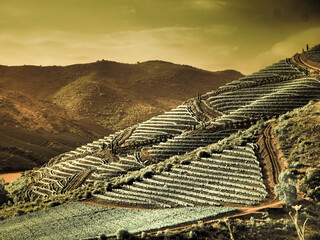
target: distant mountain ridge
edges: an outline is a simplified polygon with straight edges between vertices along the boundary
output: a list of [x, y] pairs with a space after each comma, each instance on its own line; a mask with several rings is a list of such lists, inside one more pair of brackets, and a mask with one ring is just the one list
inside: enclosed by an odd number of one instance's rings
[[[0, 145], [0, 161], [6, 163], [1, 165], [0, 171], [6, 171], [25, 170], [44, 163], [52, 157], [75, 147], [104, 135], [108, 135], [113, 131], [138, 123], [172, 108], [181, 102], [197, 94], [212, 90], [242, 76], [239, 72], [231, 70], [211, 72], [184, 65], [179, 65], [161, 61], [151, 61], [135, 64], [126, 64], [102, 60], [93, 63], [64, 66], [6, 66], [0, 65], [0, 129], [2, 127]], [[5, 150], [17, 147], [17, 151]], [[25, 141], [19, 138], [19, 134], [24, 136]], [[28, 159], [31, 153], [33, 154], [32, 160]]]

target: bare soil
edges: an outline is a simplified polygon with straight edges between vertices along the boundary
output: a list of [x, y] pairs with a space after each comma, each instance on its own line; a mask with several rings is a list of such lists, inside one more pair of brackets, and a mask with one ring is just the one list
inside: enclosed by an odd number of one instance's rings
[[0, 174], [0, 179], [3, 178], [6, 184], [7, 183], [8, 183], [16, 179], [21, 176], [21, 172], [16, 172], [18, 173], [12, 173]]

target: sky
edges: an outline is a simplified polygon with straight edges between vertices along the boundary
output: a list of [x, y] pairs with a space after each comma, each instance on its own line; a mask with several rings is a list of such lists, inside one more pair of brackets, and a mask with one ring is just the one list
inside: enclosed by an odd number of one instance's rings
[[151, 60], [160, 60], [189, 65], [200, 68], [213, 71], [228, 69], [235, 69], [245, 74], [249, 74], [283, 58], [290, 57], [305, 48], [307, 43], [311, 46], [320, 43], [320, 1], [314, 0], [157, 0], [0, 0], [0, 65], [65, 65], [92, 62], [102, 59], [127, 63], [133, 63]]

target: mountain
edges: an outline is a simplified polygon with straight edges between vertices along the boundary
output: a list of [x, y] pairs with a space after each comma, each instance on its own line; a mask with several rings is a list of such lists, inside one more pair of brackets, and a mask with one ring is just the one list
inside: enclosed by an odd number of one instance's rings
[[64, 67], [56, 66], [43, 67], [39, 66], [0, 66], [0, 172], [21, 171], [42, 165], [55, 156], [117, 130], [132, 125], [168, 110], [180, 102], [185, 100], [198, 93], [214, 89], [241, 76], [239, 72], [231, 70], [216, 72], [205, 71], [188, 66], [159, 61], [152, 61], [136, 64], [125, 64], [107, 61], [98, 61], [94, 63], [73, 65]]
[[[19, 179], [2, 187], [3, 206], [0, 210], [0, 218], [14, 218], [0, 222], [0, 232], [7, 238], [16, 238], [20, 236], [52, 236], [59, 232], [61, 238], [80, 239], [93, 239], [111, 237], [119, 239], [229, 239], [295, 239], [297, 235], [302, 239], [319, 239], [320, 199], [319, 136], [320, 72], [318, 65], [320, 60], [320, 45], [310, 50], [279, 61], [256, 72], [226, 84], [217, 89], [190, 99], [170, 110], [148, 120], [121, 130], [53, 158], [43, 167], [25, 172]], [[57, 224], [52, 225], [45, 224], [46, 219], [54, 220]]]
[[78, 146], [102, 135], [111, 132], [111, 130], [103, 127], [88, 119], [69, 112], [62, 108], [52, 103], [38, 99], [16, 91], [9, 91], [1, 89], [0, 95], [0, 172], [22, 171], [43, 165], [51, 158], [65, 151], [69, 151]]

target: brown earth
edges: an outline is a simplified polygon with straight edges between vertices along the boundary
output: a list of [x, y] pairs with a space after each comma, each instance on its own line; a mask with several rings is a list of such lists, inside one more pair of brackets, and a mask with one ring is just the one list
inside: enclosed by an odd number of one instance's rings
[[55, 156], [118, 130], [148, 119], [180, 104], [187, 99], [196, 96], [198, 92], [205, 93], [242, 76], [239, 72], [231, 70], [216, 72], [205, 71], [188, 66], [159, 61], [152, 61], [136, 64], [125, 64], [107, 61], [98, 61], [94, 63], [65, 66], [49, 66], [45, 67], [35, 66], [0, 66], [0, 172], [10, 172], [21, 171], [42, 165]]
[[308, 58], [307, 54], [308, 53], [304, 52], [298, 55], [301, 62], [302, 63], [306, 66], [311, 70], [318, 70], [319, 72], [320, 68], [320, 64], [319, 62], [315, 62]]
[[37, 99], [19, 92], [8, 90], [0, 90], [0, 172], [10, 172], [21, 171], [39, 166], [45, 163], [51, 158], [62, 153], [73, 149], [78, 146], [101, 136], [111, 133], [111, 130], [103, 127], [90, 120], [73, 113], [68, 112], [64, 109], [52, 103]]
[[3, 178], [6, 184], [7, 183], [8, 183], [16, 179], [21, 176], [21, 172], [16, 172], [18, 173], [10, 173], [4, 174], [0, 174], [0, 179], [2, 179]]
[[270, 123], [262, 132], [257, 143], [259, 147], [259, 156], [261, 164], [264, 182], [267, 189], [269, 199], [276, 199], [276, 195], [274, 191], [275, 185], [279, 183], [278, 178], [281, 172], [288, 168], [286, 160], [280, 148], [280, 145], [273, 131], [274, 124]]
[[308, 69], [310, 76], [319, 77], [320, 77], [320, 64], [319, 62], [315, 62], [308, 58], [307, 53], [305, 52], [301, 53], [301, 54], [299, 53], [295, 54], [291, 59], [293, 62], [306, 69]]

